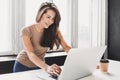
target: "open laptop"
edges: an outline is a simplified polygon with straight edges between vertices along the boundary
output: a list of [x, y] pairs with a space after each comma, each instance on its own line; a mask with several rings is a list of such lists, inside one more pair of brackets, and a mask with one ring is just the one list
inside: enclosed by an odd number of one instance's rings
[[77, 80], [83, 78], [92, 74], [96, 68], [96, 67], [100, 60], [104, 52], [105, 52], [106, 46], [104, 46], [100, 47], [86, 48], [74, 48], [70, 50], [65, 61], [63, 68], [61, 73], [57, 79], [58, 80]]

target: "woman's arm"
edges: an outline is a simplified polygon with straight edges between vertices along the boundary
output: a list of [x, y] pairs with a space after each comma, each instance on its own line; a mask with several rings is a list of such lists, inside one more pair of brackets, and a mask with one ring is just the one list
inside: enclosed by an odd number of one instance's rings
[[27, 54], [29, 58], [34, 64], [43, 69], [46, 71], [48, 66], [48, 65], [43, 62], [40, 58], [35, 55], [33, 47], [29, 37], [27, 36], [22, 36], [22, 40], [24, 45], [24, 47], [27, 52]]
[[27, 54], [29, 58], [34, 64], [43, 69], [50, 74], [55, 76], [60, 74], [61, 73], [61, 69], [58, 65], [54, 64], [50, 66], [48, 65], [38, 57], [35, 55], [34, 50], [29, 37], [27, 36], [22, 36], [22, 40], [26, 51], [27, 51]]
[[66, 52], [68, 53], [71, 48], [72, 47], [68, 45], [65, 41], [60, 31], [58, 31], [58, 37], [60, 38], [61, 44], [61, 45], [65, 51]]

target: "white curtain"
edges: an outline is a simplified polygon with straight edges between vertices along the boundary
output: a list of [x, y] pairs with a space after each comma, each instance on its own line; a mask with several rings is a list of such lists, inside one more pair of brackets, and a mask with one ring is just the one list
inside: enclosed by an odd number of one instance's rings
[[11, 35], [12, 37], [11, 28], [12, 28], [11, 23], [11, 1], [9, 0], [0, 0], [0, 55], [4, 54], [2, 53], [6, 54], [11, 52], [12, 50], [12, 40]]
[[35, 23], [35, 19], [37, 12], [38, 8], [39, 8], [41, 3], [44, 2], [49, 1], [54, 3], [57, 5], [61, 15], [61, 18], [60, 29], [67, 43], [72, 45], [74, 47], [88, 47], [105, 45], [106, 44], [105, 40], [107, 40], [106, 37], [107, 21], [107, 4], [106, 6], [107, 2], [106, 0], [0, 0], [0, 42], [0, 55], [13, 54], [18, 54], [21, 49], [23, 49], [23, 47], [20, 36], [20, 29], [25, 26], [31, 25], [31, 24]]
[[100, 46], [105, 45], [106, 37], [107, 18], [106, 15], [107, 17], [106, 12], [107, 12], [106, 7], [107, 7], [106, 4], [106, 0], [86, 0], [82, 1], [84, 0], [79, 0], [79, 20], [78, 24], [79, 22], [78, 26], [79, 24], [78, 39], [78, 43], [79, 47], [87, 47]]

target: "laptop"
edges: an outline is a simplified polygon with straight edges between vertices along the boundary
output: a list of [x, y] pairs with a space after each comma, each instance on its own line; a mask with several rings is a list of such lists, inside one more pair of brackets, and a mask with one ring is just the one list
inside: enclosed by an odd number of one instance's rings
[[103, 55], [104, 51], [105, 53], [106, 46], [103, 46], [101, 47], [84, 48], [74, 48], [70, 50], [66, 58], [63, 68], [61, 73], [57, 79], [58, 80], [77, 80], [83, 78], [92, 74], [96, 68], [96, 67], [100, 60]]

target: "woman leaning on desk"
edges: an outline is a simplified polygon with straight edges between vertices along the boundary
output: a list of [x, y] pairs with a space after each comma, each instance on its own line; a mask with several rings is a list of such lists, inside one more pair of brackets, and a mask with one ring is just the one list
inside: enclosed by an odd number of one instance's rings
[[45, 53], [46, 53], [49, 48], [52, 49], [53, 49], [53, 45], [54, 47], [55, 43], [58, 49], [60, 44], [67, 53], [71, 48], [65, 41], [60, 31], [59, 30], [59, 23], [61, 19], [59, 12], [55, 4], [46, 2], [44, 4], [43, 2], [39, 9], [36, 18], [36, 23], [27, 27], [24, 27], [21, 31], [21, 36], [24, 47], [24, 51], [23, 49], [18, 55], [14, 65], [13, 72], [18, 72], [23, 71], [36, 69], [40, 68], [44, 70], [48, 73], [52, 75], [56, 75], [60, 74], [61, 70], [61, 68], [57, 65], [55, 64], [51, 65], [47, 65], [44, 60]]

